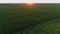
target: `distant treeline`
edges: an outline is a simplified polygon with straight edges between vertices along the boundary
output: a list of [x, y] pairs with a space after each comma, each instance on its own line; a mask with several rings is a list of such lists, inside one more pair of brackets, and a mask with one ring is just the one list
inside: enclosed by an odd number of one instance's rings
[[[0, 6], [19, 6], [23, 4], [26, 4], [24, 3], [1, 3]], [[56, 5], [60, 6], [60, 3], [34, 3], [36, 5], [38, 5], [42, 6], [40, 5], [47, 6], [52, 6], [50, 5], [56, 6]]]

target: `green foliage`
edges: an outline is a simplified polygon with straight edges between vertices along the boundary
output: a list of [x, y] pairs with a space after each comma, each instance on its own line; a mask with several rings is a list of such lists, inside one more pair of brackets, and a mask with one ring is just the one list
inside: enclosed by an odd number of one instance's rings
[[34, 8], [30, 8], [26, 7], [28, 8], [21, 6], [1, 6], [0, 9], [0, 34], [57, 34], [58, 33], [59, 34], [60, 30], [60, 26], [59, 28], [60, 24], [59, 26], [60, 22], [59, 24], [60, 14], [60, 6], [37, 6]]

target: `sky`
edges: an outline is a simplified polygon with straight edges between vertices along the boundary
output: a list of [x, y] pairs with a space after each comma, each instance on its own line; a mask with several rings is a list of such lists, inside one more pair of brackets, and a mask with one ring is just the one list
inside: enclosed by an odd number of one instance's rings
[[27, 2], [36, 3], [60, 3], [60, 0], [0, 0], [0, 3], [29, 3]]

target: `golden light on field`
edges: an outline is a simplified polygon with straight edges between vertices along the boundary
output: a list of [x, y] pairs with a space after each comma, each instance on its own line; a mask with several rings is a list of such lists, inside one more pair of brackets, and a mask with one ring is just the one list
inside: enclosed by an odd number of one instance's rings
[[31, 2], [27, 2], [29, 3], [25, 3], [21, 5], [23, 6], [25, 11], [30, 12], [36, 7], [36, 4]]
[[31, 9], [35, 8], [36, 4], [35, 6], [35, 3], [31, 2], [26, 2], [28, 3], [24, 3], [22, 6], [26, 8]]

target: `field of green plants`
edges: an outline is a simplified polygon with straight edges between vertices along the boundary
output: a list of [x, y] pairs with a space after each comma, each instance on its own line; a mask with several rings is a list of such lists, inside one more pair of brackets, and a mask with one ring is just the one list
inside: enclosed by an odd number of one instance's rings
[[52, 6], [35, 6], [32, 8], [20, 6], [0, 6], [0, 34], [60, 34], [60, 6], [54, 6], [50, 5]]

